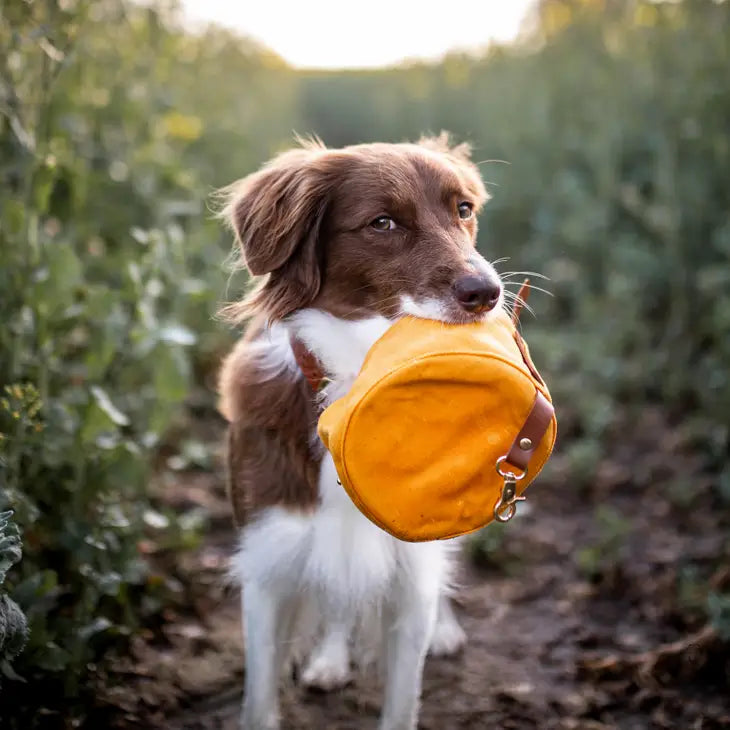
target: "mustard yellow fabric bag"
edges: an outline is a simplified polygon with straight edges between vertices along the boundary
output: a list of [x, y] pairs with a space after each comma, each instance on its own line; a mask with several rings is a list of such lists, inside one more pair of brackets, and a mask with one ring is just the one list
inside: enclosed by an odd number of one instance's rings
[[495, 519], [503, 522], [511, 518], [525, 488], [536, 477], [553, 450], [557, 426], [549, 391], [532, 363], [527, 347], [507, 313], [500, 313], [488, 322], [453, 326], [409, 316], [398, 321], [373, 345], [350, 392], [323, 411], [318, 424], [319, 435], [332, 455], [340, 481], [355, 505], [373, 522], [402, 541], [422, 541], [450, 538], [477, 530]]

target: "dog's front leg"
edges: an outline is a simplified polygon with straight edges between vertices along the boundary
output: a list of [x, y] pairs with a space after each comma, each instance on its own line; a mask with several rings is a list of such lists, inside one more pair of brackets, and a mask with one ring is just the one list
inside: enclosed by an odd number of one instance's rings
[[433, 582], [428, 581], [429, 585], [415, 585], [409, 581], [396, 585], [394, 600], [383, 615], [386, 622], [384, 637], [386, 642], [385, 653], [385, 695], [379, 730], [414, 730], [416, 726], [420, 699], [423, 665], [436, 618], [439, 592]]
[[270, 587], [261, 585], [256, 580], [244, 581], [242, 597], [242, 607], [246, 654], [245, 691], [241, 721], [242, 730], [279, 730], [279, 711], [278, 688], [283, 647], [281, 645], [279, 626], [282, 617], [284, 598]]

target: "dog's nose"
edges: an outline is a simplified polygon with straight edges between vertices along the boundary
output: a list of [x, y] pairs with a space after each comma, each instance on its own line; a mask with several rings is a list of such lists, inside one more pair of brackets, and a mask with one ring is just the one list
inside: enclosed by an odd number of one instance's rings
[[462, 307], [469, 312], [477, 313], [493, 309], [498, 303], [501, 292], [501, 285], [490, 278], [469, 274], [461, 277], [454, 282], [453, 287], [454, 296]]

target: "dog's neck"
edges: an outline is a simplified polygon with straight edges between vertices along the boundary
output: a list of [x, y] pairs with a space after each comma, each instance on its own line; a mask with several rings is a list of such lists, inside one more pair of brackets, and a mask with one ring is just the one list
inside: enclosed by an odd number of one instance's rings
[[367, 353], [372, 346], [391, 326], [392, 321], [380, 315], [358, 320], [346, 320], [317, 309], [304, 309], [296, 312], [284, 321], [292, 341], [292, 348], [298, 366], [314, 390], [320, 390], [322, 385], [326, 383], [322, 391], [327, 402], [342, 396], [348, 391], [360, 371]]
[[314, 393], [319, 392], [322, 387], [326, 382], [326, 377], [324, 369], [316, 356], [311, 352], [303, 341], [294, 336], [290, 336], [290, 344], [294, 358], [299, 369], [309, 384]]

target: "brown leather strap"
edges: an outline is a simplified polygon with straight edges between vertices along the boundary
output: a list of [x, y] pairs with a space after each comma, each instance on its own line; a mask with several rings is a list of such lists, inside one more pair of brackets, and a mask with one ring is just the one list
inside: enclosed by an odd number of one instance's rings
[[541, 392], [537, 391], [533, 406], [523, 426], [512, 445], [507, 455], [506, 462], [524, 471], [528, 468], [529, 461], [547, 430], [554, 414], [554, 409], [551, 403]]
[[520, 334], [519, 331], [515, 329], [514, 334], [514, 340], [522, 356], [523, 361], [533, 376], [539, 383], [544, 385], [544, 381], [534, 365], [529, 354], [527, 346]]
[[529, 297], [530, 289], [529, 282], [529, 278], [525, 278], [521, 287], [517, 294], [513, 304], [512, 313], [512, 321], [515, 326], [518, 324], [521, 312]]
[[320, 363], [313, 353], [309, 350], [303, 342], [297, 338], [291, 337], [290, 342], [296, 362], [314, 392], [319, 390], [324, 380], [325, 375]]

